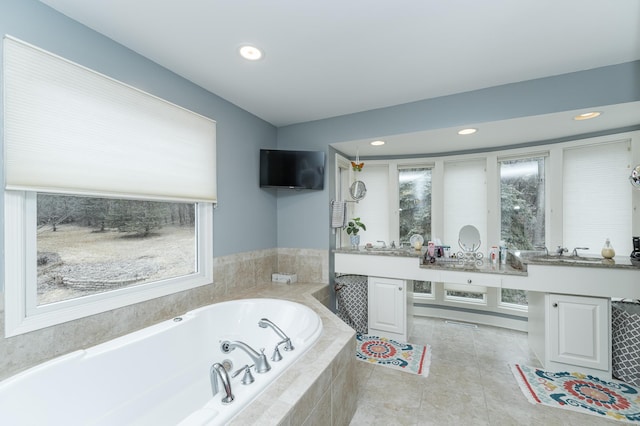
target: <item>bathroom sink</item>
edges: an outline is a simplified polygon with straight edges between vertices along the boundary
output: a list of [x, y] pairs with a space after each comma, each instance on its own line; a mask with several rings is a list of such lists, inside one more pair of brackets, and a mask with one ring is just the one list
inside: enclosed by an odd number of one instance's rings
[[372, 248], [367, 248], [365, 249], [369, 252], [384, 253], [392, 254], [405, 255], [409, 253], [418, 253], [418, 252], [412, 249], [408, 248], [402, 248], [380, 247], [370, 247]]
[[585, 264], [594, 264], [601, 263], [604, 259], [600, 257], [578, 256], [559, 256], [537, 256], [532, 258], [533, 261], [541, 263], [559, 263], [574, 264], [578, 263]]

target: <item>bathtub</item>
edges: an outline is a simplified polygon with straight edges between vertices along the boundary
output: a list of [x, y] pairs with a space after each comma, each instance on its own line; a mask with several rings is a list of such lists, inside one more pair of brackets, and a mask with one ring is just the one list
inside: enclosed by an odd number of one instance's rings
[[[39, 365], [0, 382], [0, 425], [215, 425], [227, 423], [263, 391], [298, 358], [311, 348], [322, 332], [322, 320], [313, 310], [299, 303], [275, 299], [242, 299], [210, 305], [189, 312], [184, 315], [84, 350], [77, 351]], [[231, 366], [229, 374], [252, 362], [248, 355], [239, 348], [224, 354], [221, 348], [222, 341], [242, 341], [258, 351], [264, 347], [271, 367], [270, 371], [260, 374], [252, 370], [255, 383], [242, 385], [243, 372], [230, 380], [235, 401], [223, 405], [224, 389], [213, 396], [210, 378], [210, 367], [215, 363]], [[270, 359], [275, 345], [282, 339], [270, 328], [260, 328], [257, 321], [267, 317], [291, 338], [295, 350], [286, 352], [280, 345], [281, 361], [275, 362]]]

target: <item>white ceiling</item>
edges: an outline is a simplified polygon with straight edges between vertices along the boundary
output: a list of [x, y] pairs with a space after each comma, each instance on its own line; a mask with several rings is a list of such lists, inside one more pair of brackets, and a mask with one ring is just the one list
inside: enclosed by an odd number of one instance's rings
[[[40, 0], [46, 4], [278, 127], [489, 87], [627, 62], [640, 59], [640, 0], [405, 0], [397, 2], [378, 0], [179, 0]], [[239, 57], [237, 50], [245, 42], [265, 50], [264, 58], [256, 62], [247, 62]], [[415, 151], [426, 135], [421, 133], [419, 139], [404, 138], [404, 150]], [[611, 114], [607, 113], [597, 120], [603, 128]], [[344, 147], [346, 153], [354, 147], [354, 143]], [[473, 136], [479, 139], [483, 131]]]

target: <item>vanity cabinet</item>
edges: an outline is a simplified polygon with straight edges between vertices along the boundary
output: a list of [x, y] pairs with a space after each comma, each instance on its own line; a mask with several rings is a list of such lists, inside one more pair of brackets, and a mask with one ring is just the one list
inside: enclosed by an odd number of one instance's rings
[[407, 342], [407, 312], [406, 308], [407, 300], [407, 281], [398, 279], [368, 276], [368, 334], [381, 337], [385, 337], [402, 342]]
[[530, 344], [546, 369], [558, 371], [565, 370], [570, 366], [579, 367], [579, 371], [591, 373], [606, 378], [611, 378], [610, 298], [603, 298], [549, 293], [534, 293], [533, 303], [530, 307]]

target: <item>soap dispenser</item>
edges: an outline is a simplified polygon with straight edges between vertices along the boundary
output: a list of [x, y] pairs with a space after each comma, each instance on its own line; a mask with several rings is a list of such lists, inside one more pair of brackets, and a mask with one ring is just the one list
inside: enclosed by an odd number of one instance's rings
[[603, 258], [608, 259], [612, 259], [615, 255], [615, 251], [611, 245], [608, 237], [605, 242], [605, 244], [601, 251], [601, 254]]

